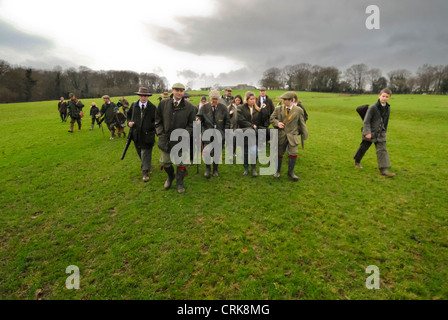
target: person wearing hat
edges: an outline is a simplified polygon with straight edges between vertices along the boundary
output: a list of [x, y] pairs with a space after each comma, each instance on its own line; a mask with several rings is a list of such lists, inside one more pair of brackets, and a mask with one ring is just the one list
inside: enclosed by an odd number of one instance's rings
[[[275, 107], [273, 101], [266, 94], [266, 88], [261, 86], [260, 91], [260, 95], [258, 99], [257, 105], [261, 110], [261, 116], [262, 116], [260, 129], [268, 129], [270, 125], [270, 118], [275, 109]], [[269, 130], [267, 130], [266, 133], [266, 141], [270, 140]]]
[[[213, 90], [209, 93], [210, 102], [204, 105], [198, 113], [197, 116], [201, 123], [202, 132], [203, 132], [209, 129], [216, 129], [220, 131], [222, 142], [222, 147], [224, 147], [225, 131], [226, 129], [230, 129], [230, 116], [227, 108], [223, 103], [219, 103], [220, 95], [219, 91]], [[210, 154], [213, 159], [213, 177], [219, 177], [218, 168], [218, 163], [222, 153], [222, 149], [220, 150], [213, 150]], [[210, 156], [208, 159], [204, 158], [206, 165], [206, 169], [204, 176], [208, 179], [210, 178], [211, 164]], [[209, 141], [204, 141], [204, 148], [214, 140]]]
[[163, 100], [164, 99], [169, 99], [169, 94], [168, 92], [164, 92], [161, 96], [160, 95], [158, 99], [159, 101], [159, 102]]
[[68, 130], [69, 133], [73, 133], [74, 125], [75, 122], [79, 123], [78, 124], [78, 131], [81, 131], [81, 119], [83, 115], [81, 112], [82, 112], [82, 108], [84, 107], [84, 104], [76, 98], [75, 94], [71, 93], [69, 94], [70, 100], [68, 106], [69, 114], [71, 118], [70, 126], [70, 130]]
[[111, 102], [110, 97], [109, 95], [104, 95], [102, 98], [104, 102], [100, 111], [100, 117], [103, 117], [100, 122], [100, 123], [104, 121], [105, 121], [108, 129], [110, 130], [111, 134], [110, 140], [113, 140], [115, 137], [115, 128], [113, 124], [115, 116], [115, 114], [114, 110], [117, 106], [115, 103]]
[[252, 164], [252, 177], [257, 177], [258, 175], [256, 168], [256, 161], [258, 158], [258, 153], [257, 149], [258, 143], [258, 135], [257, 131], [261, 124], [261, 112], [257, 108], [256, 102], [256, 98], [254, 92], [248, 91], [245, 95], [243, 103], [245, 104], [239, 106], [237, 112], [237, 119], [238, 127], [244, 131], [249, 130], [255, 130], [256, 135], [257, 139], [256, 140], [255, 145], [249, 145], [247, 140], [245, 138], [244, 147], [244, 170], [243, 175], [249, 175], [249, 152], [251, 156], [251, 159], [255, 159], [255, 164]]
[[280, 97], [283, 101], [285, 105], [278, 105], [275, 110], [270, 119], [270, 123], [278, 130], [278, 155], [277, 168], [274, 178], [280, 178], [280, 174], [283, 156], [287, 148], [289, 154], [288, 165], [288, 176], [294, 181], [298, 181], [298, 176], [294, 174], [294, 169], [298, 155], [298, 146], [301, 140], [298, 134], [302, 134], [303, 140], [308, 139], [308, 131], [305, 123], [305, 119], [303, 110], [294, 104], [294, 93], [290, 92], [286, 92]]
[[219, 102], [220, 103], [226, 106], [226, 107], [230, 105], [232, 102], [234, 98], [232, 95], [232, 89], [229, 87], [228, 86], [225, 90], [225, 94], [220, 97]]
[[169, 140], [172, 132], [177, 129], [182, 129], [187, 130], [191, 138], [193, 131], [193, 123], [196, 118], [196, 114], [194, 106], [183, 98], [185, 89], [184, 85], [180, 83], [175, 83], [172, 87], [172, 98], [162, 100], [157, 109], [155, 125], [158, 138], [158, 147], [162, 152], [161, 161], [162, 165], [168, 176], [164, 186], [166, 190], [170, 189], [174, 179], [176, 179], [177, 189], [179, 193], [185, 193], [185, 188], [183, 182], [187, 173], [186, 168], [184, 163], [177, 164], [177, 170], [175, 176], [170, 154], [172, 149], [178, 142]]
[[142, 180], [145, 182], [149, 182], [149, 174], [151, 169], [152, 155], [153, 147], [155, 143], [155, 138], [156, 130], [155, 126], [156, 112], [156, 106], [148, 100], [152, 95], [146, 87], [140, 87], [138, 92], [134, 92], [140, 97], [138, 101], [133, 102], [128, 112], [127, 116], [128, 126], [132, 129], [129, 133], [130, 139], [132, 131], [132, 139], [138, 155], [141, 161]]

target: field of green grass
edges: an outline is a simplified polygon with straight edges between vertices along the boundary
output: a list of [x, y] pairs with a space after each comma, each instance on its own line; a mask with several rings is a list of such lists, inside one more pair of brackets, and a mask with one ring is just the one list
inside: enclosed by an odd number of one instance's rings
[[[298, 93], [308, 113], [309, 139], [301, 150], [295, 172], [301, 179], [296, 183], [288, 181], [284, 162], [280, 181], [270, 176], [242, 177], [242, 165], [220, 165], [220, 177], [207, 180], [202, 176], [206, 165], [189, 168], [189, 177], [185, 178], [186, 194], [179, 196], [175, 187], [167, 191], [162, 188], [167, 175], [159, 169], [159, 149], [154, 147], [151, 181], [142, 183], [138, 157], [132, 144], [124, 161], [120, 161], [125, 139], [110, 140], [106, 129], [104, 138], [98, 126], [90, 132], [89, 106], [93, 100], [101, 107], [102, 99], [83, 99], [85, 116], [81, 132], [68, 133], [69, 124], [60, 122], [56, 101], [0, 105], [0, 299], [320, 299], [448, 299], [448, 166], [448, 96], [393, 95], [387, 144], [395, 177], [389, 179], [378, 174], [374, 145], [362, 161], [364, 169], [354, 169], [352, 157], [360, 143], [362, 122], [355, 110], [358, 105], [375, 103], [377, 96], [352, 96], [316, 93]], [[380, 290], [366, 290], [366, 267], [376, 264], [380, 271]], [[80, 290], [67, 290], [65, 270], [71, 264], [80, 268]], [[267, 92], [271, 98], [277, 98], [282, 92]], [[192, 100], [196, 105], [201, 97], [195, 96]], [[157, 94], [150, 99], [157, 105]], [[138, 97], [128, 97], [129, 102]]]

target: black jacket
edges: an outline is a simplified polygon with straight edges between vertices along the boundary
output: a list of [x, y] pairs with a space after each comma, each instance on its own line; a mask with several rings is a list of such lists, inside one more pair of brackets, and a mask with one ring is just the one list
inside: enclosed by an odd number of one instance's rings
[[213, 115], [212, 107], [211, 103], [206, 103], [208, 104], [203, 105], [197, 116], [201, 121], [202, 132], [209, 129], [218, 129], [222, 135], [222, 139], [225, 139], [225, 129], [230, 129], [230, 117], [229, 112], [226, 106], [220, 103], [217, 104], [215, 115]]
[[266, 128], [268, 128], [270, 124], [270, 118], [275, 109], [272, 99], [271, 99], [267, 96], [265, 96], [265, 100], [264, 104], [266, 104], [266, 107], [262, 108], [260, 96], [258, 99], [257, 104], [261, 109], [261, 127]]
[[171, 133], [176, 129], [186, 129], [191, 137], [193, 133], [193, 123], [196, 118], [196, 112], [194, 106], [189, 102], [182, 99], [178, 107], [174, 108], [174, 98], [162, 100], [157, 108], [155, 124], [158, 137], [158, 146], [160, 150], [169, 153], [171, 150], [178, 142], [175, 141], [171, 142], [170, 139]]
[[144, 110], [142, 114], [139, 104], [139, 100], [135, 102], [133, 102], [127, 113], [127, 118], [128, 122], [134, 122], [133, 131], [132, 137], [135, 145], [140, 148], [147, 149], [153, 147], [155, 142], [155, 136], [156, 130], [155, 125], [155, 121], [157, 109], [155, 105], [148, 101]]

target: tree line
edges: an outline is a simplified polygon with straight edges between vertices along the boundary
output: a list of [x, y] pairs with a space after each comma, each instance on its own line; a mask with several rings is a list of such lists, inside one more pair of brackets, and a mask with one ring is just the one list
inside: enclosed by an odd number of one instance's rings
[[275, 67], [267, 69], [263, 74], [260, 85], [273, 90], [283, 89], [301, 91], [331, 92], [348, 93], [365, 93], [370, 92], [377, 93], [385, 87], [389, 87], [393, 93], [402, 94], [414, 93], [421, 94], [425, 93], [430, 94], [446, 94], [448, 91], [448, 65], [433, 66], [426, 64], [419, 67], [415, 75], [411, 71], [404, 69], [399, 69], [391, 71], [387, 74], [387, 78], [383, 76], [381, 70], [377, 68], [370, 68], [364, 64], [355, 64], [350, 67], [343, 73], [335, 67], [326, 67], [304, 63], [290, 65], [280, 68]]
[[95, 71], [83, 66], [77, 69], [71, 68], [63, 70], [61, 67], [55, 67], [52, 71], [32, 69], [19, 66], [13, 66], [4, 60], [0, 60], [0, 103], [7, 103], [37, 101], [53, 100], [57, 100], [62, 96], [67, 97], [70, 92], [74, 93], [77, 98], [97, 98], [107, 94], [111, 96], [133, 95], [137, 91], [139, 87], [147, 87], [151, 92], [158, 93], [166, 91], [168, 86], [168, 82], [166, 78], [157, 75], [153, 73], [139, 73], [131, 71], [117, 71], [113, 70], [105, 71]]

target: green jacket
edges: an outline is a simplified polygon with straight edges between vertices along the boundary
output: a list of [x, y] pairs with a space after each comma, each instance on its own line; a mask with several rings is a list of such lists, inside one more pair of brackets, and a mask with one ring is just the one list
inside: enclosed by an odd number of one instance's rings
[[79, 113], [81, 112], [84, 105], [81, 101], [77, 100], [76, 101], [72, 100], [71, 99], [68, 103], [68, 108], [71, 118], [76, 119], [80, 118], [80, 117]]
[[101, 116], [103, 116], [104, 114], [105, 122], [109, 125], [113, 122], [114, 122], [115, 115], [114, 108], [117, 107], [115, 103], [111, 102], [109, 105], [103, 104], [101, 109], [100, 112]]
[[196, 118], [196, 111], [193, 105], [189, 102], [182, 99], [178, 107], [174, 108], [174, 99], [170, 98], [171, 99], [165, 99], [161, 101], [157, 109], [155, 123], [156, 131], [158, 138], [158, 145], [159, 149], [170, 154], [171, 148], [179, 142], [171, 141], [170, 140], [171, 133], [176, 129], [183, 129], [187, 130], [191, 138], [193, 133], [193, 123]]

